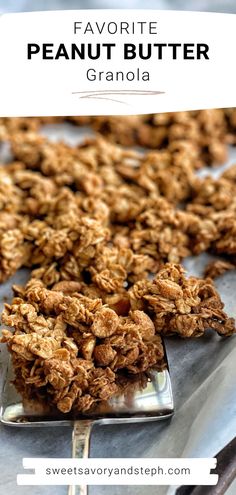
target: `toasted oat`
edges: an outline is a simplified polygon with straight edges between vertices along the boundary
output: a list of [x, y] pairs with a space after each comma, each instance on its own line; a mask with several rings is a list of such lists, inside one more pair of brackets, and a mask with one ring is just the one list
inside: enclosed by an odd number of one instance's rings
[[228, 261], [222, 260], [216, 260], [211, 262], [209, 262], [204, 271], [204, 276], [209, 278], [214, 279], [225, 273], [227, 271], [234, 270], [236, 265], [235, 264]]

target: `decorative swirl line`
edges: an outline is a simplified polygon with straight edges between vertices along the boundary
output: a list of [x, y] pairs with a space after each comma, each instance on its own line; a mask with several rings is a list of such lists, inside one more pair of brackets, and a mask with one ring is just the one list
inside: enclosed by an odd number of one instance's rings
[[78, 95], [80, 99], [100, 99], [105, 100], [112, 101], [128, 105], [128, 103], [124, 101], [116, 99], [117, 98], [110, 98], [110, 96], [138, 96], [136, 95], [145, 96], [150, 96], [164, 94], [166, 93], [164, 91], [144, 90], [95, 90], [93, 91], [75, 91], [71, 93], [77, 95]]

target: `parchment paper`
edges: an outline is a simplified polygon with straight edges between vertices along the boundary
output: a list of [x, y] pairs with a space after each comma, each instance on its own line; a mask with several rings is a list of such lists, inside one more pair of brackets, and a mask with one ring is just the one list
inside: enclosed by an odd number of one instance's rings
[[[222, 339], [209, 330], [204, 338], [193, 340], [181, 340], [177, 338], [166, 339], [166, 344], [175, 404], [175, 414], [172, 420], [142, 424], [93, 427], [90, 457], [212, 457], [236, 435], [236, 389], [235, 384], [236, 338]], [[66, 495], [68, 487], [17, 487], [16, 482], [16, 474], [22, 472], [22, 457], [70, 457], [71, 439], [71, 429], [59, 427], [55, 428], [11, 428], [0, 425], [0, 468], [1, 472], [0, 483], [0, 492], [9, 495]], [[174, 495], [175, 487], [113, 486], [90, 486], [89, 495]], [[225, 304], [226, 310], [230, 315], [236, 317], [235, 293], [236, 289], [236, 271], [231, 271], [217, 279], [216, 284]], [[43, 131], [52, 139], [64, 139], [74, 144], [81, 140], [84, 134], [88, 135], [88, 129], [80, 130], [69, 125], [46, 126]], [[214, 257], [206, 254], [184, 260], [189, 274], [201, 275], [205, 264]], [[11, 287], [13, 283], [24, 283], [28, 275], [27, 270], [21, 270], [16, 276], [0, 287], [0, 299], [11, 298]], [[236, 149], [230, 149], [229, 160], [225, 166], [236, 162]], [[0, 154], [7, 158], [9, 154], [8, 145], [1, 146]], [[224, 167], [206, 171], [217, 176]], [[235, 485], [226, 494], [236, 493]]]

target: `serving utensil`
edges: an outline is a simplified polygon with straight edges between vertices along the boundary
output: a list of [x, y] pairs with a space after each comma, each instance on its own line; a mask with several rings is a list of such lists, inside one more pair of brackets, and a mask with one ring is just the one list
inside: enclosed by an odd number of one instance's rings
[[[59, 411], [47, 411], [37, 407], [37, 403], [23, 404], [21, 397], [17, 393], [12, 382], [14, 375], [10, 360], [4, 374], [2, 395], [0, 417], [1, 422], [7, 426], [26, 427], [73, 426], [72, 443], [72, 458], [88, 458], [89, 454], [90, 435], [93, 425], [99, 425], [129, 423], [144, 422], [160, 420], [169, 418], [174, 414], [174, 409], [170, 377], [168, 367], [168, 363], [165, 370], [160, 371], [152, 369], [145, 373], [141, 373], [137, 375], [130, 376], [122, 393], [113, 397], [109, 400], [101, 403], [84, 414], [80, 414], [76, 416], [72, 413], [64, 414], [60, 414]], [[73, 485], [69, 487], [68, 495], [87, 495], [87, 486], [75, 486]]]

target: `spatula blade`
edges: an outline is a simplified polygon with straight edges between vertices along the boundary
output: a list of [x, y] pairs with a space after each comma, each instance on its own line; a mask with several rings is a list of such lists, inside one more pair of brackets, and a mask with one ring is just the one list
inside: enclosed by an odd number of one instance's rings
[[153, 369], [139, 375], [132, 376], [128, 381], [123, 392], [107, 401], [100, 403], [85, 414], [76, 415], [72, 413], [66, 414], [61, 414], [57, 411], [47, 411], [41, 407], [40, 409], [35, 402], [25, 405], [15, 390], [14, 386], [11, 382], [13, 374], [10, 364], [5, 377], [5, 382], [2, 396], [1, 417], [2, 423], [11, 426], [53, 426], [72, 425], [74, 421], [91, 419], [96, 423], [104, 424], [151, 421], [155, 420], [164, 419], [172, 416], [174, 411], [171, 383], [168, 369], [161, 371]]

